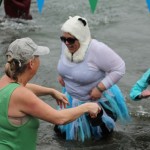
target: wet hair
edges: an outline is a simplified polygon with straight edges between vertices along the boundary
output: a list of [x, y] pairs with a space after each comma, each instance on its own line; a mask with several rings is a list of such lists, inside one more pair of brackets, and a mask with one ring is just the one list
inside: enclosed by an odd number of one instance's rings
[[20, 60], [14, 59], [10, 59], [12, 60], [7, 61], [7, 63], [5, 67], [5, 71], [6, 75], [17, 82], [18, 80], [18, 76], [24, 72], [25, 72], [25, 71], [27, 67], [27, 62], [25, 62]]
[[78, 18], [79, 22], [80, 20], [85, 27], [87, 23], [84, 19], [81, 18]]

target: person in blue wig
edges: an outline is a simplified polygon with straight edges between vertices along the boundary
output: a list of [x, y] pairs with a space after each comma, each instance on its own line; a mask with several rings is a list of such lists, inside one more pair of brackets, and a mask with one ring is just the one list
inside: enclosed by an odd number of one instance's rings
[[135, 101], [136, 101], [146, 98], [150, 97], [150, 89], [149, 91], [148, 87], [150, 84], [150, 69], [148, 69], [136, 82], [133, 86], [130, 91], [130, 98]]
[[[101, 108], [101, 111], [95, 120], [86, 114], [77, 119], [71, 123], [64, 125], [55, 125], [54, 130], [58, 135], [62, 135], [68, 140], [72, 140], [85, 141], [86, 139], [90, 139], [94, 137], [94, 139], [100, 139], [106, 137], [112, 133], [113, 133], [117, 119], [125, 123], [129, 121], [129, 115], [125, 100], [120, 89], [116, 84], [123, 76], [125, 73], [125, 63], [121, 57], [118, 54], [105, 44], [95, 39], [92, 39], [89, 27], [86, 18], [85, 18], [78, 16], [70, 17], [61, 27], [62, 34], [60, 38], [62, 42], [62, 49], [61, 56], [59, 60], [57, 68], [59, 76], [58, 79], [63, 88], [63, 92], [69, 100], [70, 104], [68, 108], [76, 107], [84, 103], [89, 102], [93, 102], [98, 103]], [[60, 109], [65, 109], [63, 108], [57, 108]]]

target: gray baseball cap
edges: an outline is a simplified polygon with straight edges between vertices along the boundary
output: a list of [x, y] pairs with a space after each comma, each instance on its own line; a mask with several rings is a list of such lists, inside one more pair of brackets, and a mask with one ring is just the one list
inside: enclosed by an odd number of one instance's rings
[[25, 61], [29, 60], [30, 59], [34, 56], [36, 55], [37, 56], [49, 54], [50, 51], [48, 47], [43, 46], [39, 46], [36, 44], [35, 43], [31, 38], [27, 37], [25, 38], [17, 39], [9, 45], [8, 50], [6, 54], [6, 56], [10, 56], [8, 58], [9, 60], [14, 59]]

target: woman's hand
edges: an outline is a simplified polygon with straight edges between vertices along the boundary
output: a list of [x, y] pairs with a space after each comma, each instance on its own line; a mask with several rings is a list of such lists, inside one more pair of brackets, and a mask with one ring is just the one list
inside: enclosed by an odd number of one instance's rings
[[65, 83], [62, 77], [60, 76], [58, 76], [58, 81], [61, 85], [62, 86], [64, 87], [65, 85]]
[[96, 87], [94, 88], [93, 88], [90, 94], [91, 100], [99, 100], [97, 99], [101, 98], [102, 94]]
[[58, 105], [62, 108], [64, 107], [65, 109], [67, 104], [68, 106], [69, 104], [67, 97], [66, 98], [65, 94], [63, 94], [60, 92], [56, 90], [55, 91], [54, 89], [53, 94], [51, 94], [52, 97], [56, 99]]
[[88, 112], [92, 119], [93, 118], [97, 117], [97, 115], [101, 110], [100, 106], [96, 103], [88, 102], [84, 104], [89, 105], [87, 106], [88, 108]]
[[146, 98], [150, 97], [150, 90], [147, 89], [143, 91], [140, 96], [142, 97], [140, 98]]

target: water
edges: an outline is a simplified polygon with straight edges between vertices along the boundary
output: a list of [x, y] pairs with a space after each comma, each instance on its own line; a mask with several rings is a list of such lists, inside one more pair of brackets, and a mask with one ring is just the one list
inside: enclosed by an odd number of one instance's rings
[[[110, 137], [106, 140], [98, 141], [88, 141], [84, 143], [76, 142], [66, 142], [65, 140], [57, 138], [53, 130], [53, 126], [52, 124], [41, 121], [41, 125], [38, 133], [37, 150], [73, 150], [75, 149], [80, 150], [84, 149], [91, 150], [132, 150], [150, 150], [150, 104], [149, 99], [137, 102], [130, 101], [129, 92], [131, 87], [142, 74], [149, 68], [150, 46], [149, 44], [150, 40], [150, 14], [148, 11], [145, 0], [99, 0], [96, 10], [94, 14], [91, 13], [88, 0], [47, 0], [43, 9], [43, 13], [39, 14], [35, 0], [32, 0], [31, 10], [34, 20], [30, 21], [22, 21], [18, 20], [12, 21], [8, 20], [0, 22], [0, 75], [3, 75], [3, 68], [5, 61], [4, 55], [8, 44], [16, 38], [19, 38], [28, 36], [30, 37], [39, 44], [48, 46], [51, 50], [51, 54], [41, 59], [41, 65], [39, 71], [32, 81], [39, 84], [55, 88], [61, 90], [59, 85], [57, 82], [57, 72], [56, 68], [60, 53], [60, 42], [59, 37], [61, 33], [60, 28], [62, 24], [69, 16], [80, 15], [85, 17], [88, 19], [92, 37], [104, 42], [116, 51], [126, 62], [126, 74], [118, 83], [122, 90], [126, 98], [127, 104], [130, 110], [132, 117], [132, 122], [128, 125], [124, 127], [117, 124], [117, 131]], [[49, 103], [52, 107], [56, 108], [56, 102], [50, 97], [42, 97], [45, 102]], [[0, 9], [0, 19], [4, 16], [3, 6]]]

